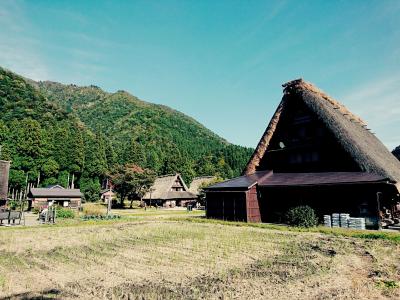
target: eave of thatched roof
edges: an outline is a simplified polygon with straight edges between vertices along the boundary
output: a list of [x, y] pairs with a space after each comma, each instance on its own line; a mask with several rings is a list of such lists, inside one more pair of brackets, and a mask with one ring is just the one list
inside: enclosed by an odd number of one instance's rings
[[284, 84], [284, 95], [281, 102], [244, 171], [246, 175], [254, 173], [266, 151], [280, 119], [282, 111], [287, 104], [295, 98], [301, 99], [333, 133], [345, 151], [349, 153], [354, 160], [359, 166], [362, 171], [376, 174], [389, 179], [395, 183], [400, 183], [400, 163], [394, 156], [382, 143], [379, 139], [366, 128], [366, 124], [360, 118], [353, 114], [344, 106], [311, 84], [299, 79]]

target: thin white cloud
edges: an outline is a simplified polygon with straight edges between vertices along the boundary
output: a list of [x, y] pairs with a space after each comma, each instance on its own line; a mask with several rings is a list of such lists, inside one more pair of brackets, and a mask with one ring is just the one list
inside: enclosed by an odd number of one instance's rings
[[400, 145], [400, 98], [398, 88], [400, 85], [400, 74], [390, 74], [392, 75], [363, 84], [355, 88], [346, 94], [340, 97], [346, 103], [349, 108], [365, 120], [369, 126], [385, 144], [390, 150], [399, 145]]
[[0, 38], [1, 42], [0, 47], [0, 65], [27, 77], [37, 80], [48, 78], [48, 70], [38, 50], [39, 42], [33, 37], [32, 30], [33, 26], [29, 23], [22, 5], [20, 1], [12, 1], [4, 0], [0, 2]]

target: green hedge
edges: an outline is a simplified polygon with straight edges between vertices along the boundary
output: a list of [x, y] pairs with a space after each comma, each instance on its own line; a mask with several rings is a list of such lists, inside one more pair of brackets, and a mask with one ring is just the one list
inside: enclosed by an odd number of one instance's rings
[[318, 219], [316, 215], [314, 210], [311, 207], [307, 206], [297, 206], [299, 207], [294, 207], [288, 210], [286, 214], [286, 219], [288, 224], [292, 226], [303, 227], [308, 228], [310, 227], [314, 227], [318, 225]]
[[57, 207], [56, 210], [56, 216], [57, 218], [66, 219], [71, 219], [75, 217], [75, 214], [73, 210], [69, 208]]

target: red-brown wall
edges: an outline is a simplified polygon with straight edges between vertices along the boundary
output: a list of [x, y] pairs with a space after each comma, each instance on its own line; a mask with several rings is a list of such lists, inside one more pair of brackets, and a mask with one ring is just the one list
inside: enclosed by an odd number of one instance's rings
[[247, 222], [261, 222], [261, 217], [258, 200], [257, 195], [257, 187], [254, 185], [251, 189], [246, 192], [246, 200], [247, 218]]

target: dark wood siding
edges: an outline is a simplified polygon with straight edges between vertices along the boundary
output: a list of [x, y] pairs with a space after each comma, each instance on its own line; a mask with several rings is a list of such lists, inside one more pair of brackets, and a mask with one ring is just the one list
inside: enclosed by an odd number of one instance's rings
[[[281, 223], [285, 221], [285, 214], [289, 208], [301, 205], [308, 205], [314, 209], [321, 221], [324, 214], [341, 213], [350, 213], [352, 217], [362, 217], [366, 218], [367, 226], [372, 229], [376, 229], [378, 225], [377, 191], [385, 193], [386, 186], [377, 184], [367, 184], [363, 185], [344, 185], [322, 186], [302, 186], [286, 187], [268, 187], [260, 188], [260, 192], [261, 198], [259, 199], [262, 222], [266, 222]], [[382, 201], [381, 206], [386, 205]]]
[[247, 221], [250, 222], [261, 222], [261, 217], [258, 200], [257, 195], [257, 187], [253, 186], [250, 190], [246, 192], [246, 196], [247, 216]]
[[247, 221], [246, 196], [246, 192], [242, 191], [231, 191], [227, 192], [206, 192], [206, 214], [207, 218], [211, 218], [227, 220], [236, 221]]
[[349, 154], [340, 146], [333, 134], [315, 114], [309, 109], [299, 99], [293, 98], [282, 113], [281, 119], [271, 140], [268, 149], [257, 168], [258, 171], [265, 170], [273, 170], [277, 173], [282, 172], [320, 172], [361, 171]]

